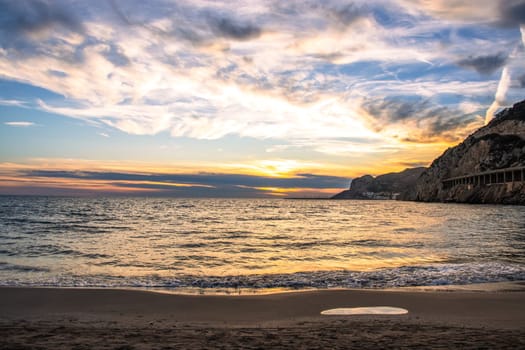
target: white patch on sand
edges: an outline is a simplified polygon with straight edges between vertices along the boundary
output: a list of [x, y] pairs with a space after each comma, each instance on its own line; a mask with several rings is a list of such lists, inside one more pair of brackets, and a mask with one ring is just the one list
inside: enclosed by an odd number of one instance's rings
[[376, 306], [372, 307], [366, 307], [344, 308], [340, 308], [325, 310], [320, 313], [323, 315], [400, 315], [407, 314], [408, 310], [402, 308], [385, 306]]

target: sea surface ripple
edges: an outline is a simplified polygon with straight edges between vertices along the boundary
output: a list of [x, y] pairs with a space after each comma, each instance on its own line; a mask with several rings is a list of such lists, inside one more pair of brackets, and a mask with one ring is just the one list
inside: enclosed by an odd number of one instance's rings
[[17, 286], [157, 288], [178, 291], [186, 290], [213, 291], [324, 288], [377, 288], [461, 284], [525, 280], [525, 207], [512, 206], [471, 205], [377, 201], [286, 200], [278, 199], [189, 199], [133, 198], [10, 197], [0, 197], [0, 286]]

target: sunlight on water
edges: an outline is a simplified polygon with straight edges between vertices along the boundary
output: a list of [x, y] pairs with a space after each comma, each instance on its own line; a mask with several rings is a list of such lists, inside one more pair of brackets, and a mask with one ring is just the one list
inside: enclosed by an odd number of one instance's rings
[[188, 287], [218, 288], [341, 287], [382, 287], [396, 285], [414, 285], [460, 283], [521, 279], [525, 276], [525, 208], [517, 207], [414, 203], [389, 201], [244, 200], [206, 199], [82, 198], [2, 197], [0, 225], [0, 282], [7, 285], [122, 286], [183, 288]]

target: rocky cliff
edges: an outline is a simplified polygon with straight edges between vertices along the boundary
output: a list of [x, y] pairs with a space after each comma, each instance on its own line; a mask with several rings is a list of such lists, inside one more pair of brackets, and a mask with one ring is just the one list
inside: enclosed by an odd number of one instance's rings
[[390, 173], [374, 177], [370, 175], [366, 175], [352, 180], [349, 190], [344, 191], [332, 197], [332, 199], [395, 199], [402, 193], [415, 186], [417, 180], [426, 168], [419, 167], [421, 168], [412, 168], [396, 173]]
[[[483, 174], [488, 174], [492, 171], [500, 169], [519, 168], [525, 166], [525, 100], [509, 108], [502, 111], [487, 125], [479, 129], [458, 145], [448, 149], [438, 158], [431, 165], [428, 169], [421, 174], [414, 187], [401, 195], [399, 199], [425, 201], [488, 203], [525, 204], [525, 184], [521, 170], [515, 170], [516, 176], [501, 177], [487, 183], [487, 175], [482, 179]], [[463, 183], [442, 183], [447, 179], [460, 177], [468, 175], [473, 175], [472, 181], [463, 181]]]

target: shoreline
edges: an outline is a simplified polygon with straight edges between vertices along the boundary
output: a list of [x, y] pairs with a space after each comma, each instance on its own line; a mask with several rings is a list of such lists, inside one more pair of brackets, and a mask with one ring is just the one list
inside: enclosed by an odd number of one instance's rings
[[263, 296], [281, 294], [340, 291], [365, 291], [388, 292], [473, 292], [477, 293], [494, 292], [525, 292], [525, 280], [519, 280], [515, 281], [489, 282], [462, 284], [409, 286], [376, 288], [371, 287], [357, 288], [350, 287], [316, 288], [288, 288], [284, 287], [266, 288], [206, 288], [196, 287], [192, 288], [188, 287], [178, 288], [159, 287], [107, 286], [66, 286], [0, 285], [0, 290], [5, 289], [40, 289], [44, 290], [48, 289], [69, 290], [107, 290], [154, 293], [171, 295], [192, 296], [217, 296], [236, 297]]
[[[179, 295], [147, 291], [110, 289], [0, 287], [0, 348], [72, 348], [80, 338], [86, 348], [105, 348], [109, 344], [127, 346], [131, 349], [158, 344], [177, 344], [174, 348], [260, 347], [295, 348], [303, 346], [333, 348], [419, 347], [427, 347], [431, 344], [464, 348], [484, 346], [491, 348], [525, 347], [525, 289], [522, 282], [515, 291], [453, 291], [365, 290], [329, 290], [290, 292], [262, 295]], [[386, 306], [399, 307], [409, 310], [407, 315], [322, 316], [320, 311], [342, 307], [362, 307], [367, 306]]]

